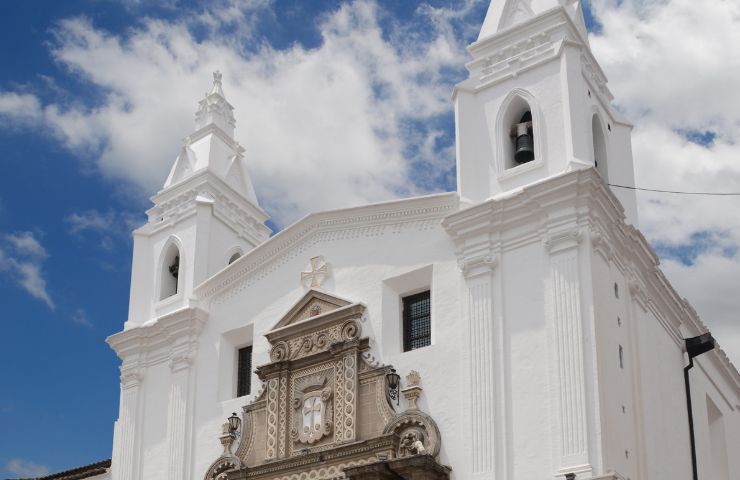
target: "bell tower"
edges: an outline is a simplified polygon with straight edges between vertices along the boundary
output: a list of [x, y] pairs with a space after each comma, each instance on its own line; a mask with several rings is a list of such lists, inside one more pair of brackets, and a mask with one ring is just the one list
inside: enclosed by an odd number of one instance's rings
[[[590, 49], [580, 0], [493, 0], [490, 5], [478, 39], [468, 49], [473, 58], [467, 65], [469, 77], [455, 87], [453, 97], [455, 105], [458, 191], [463, 201], [472, 205], [575, 169], [595, 168], [605, 183], [633, 187], [634, 177], [631, 143], [631, 125], [611, 104], [613, 97], [608, 88], [606, 78]], [[635, 191], [612, 186], [612, 190], [622, 203], [629, 223], [637, 224]]]
[[226, 99], [223, 90], [221, 72], [214, 72], [212, 89], [198, 104], [195, 131], [185, 138], [163, 187], [152, 199], [154, 206], [147, 212], [148, 222], [134, 232], [134, 246], [129, 313], [125, 328], [129, 328], [190, 305], [189, 297], [194, 287], [268, 238], [271, 230], [264, 223], [269, 217], [260, 207], [245, 163], [244, 150], [234, 139], [235, 120], [232, 107]]

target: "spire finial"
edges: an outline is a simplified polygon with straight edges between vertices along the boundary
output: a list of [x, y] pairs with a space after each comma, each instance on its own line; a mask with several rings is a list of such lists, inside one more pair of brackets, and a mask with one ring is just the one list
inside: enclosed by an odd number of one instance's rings
[[222, 88], [222, 74], [219, 70], [213, 71], [213, 86], [210, 94], [220, 94], [223, 98], [224, 94]]

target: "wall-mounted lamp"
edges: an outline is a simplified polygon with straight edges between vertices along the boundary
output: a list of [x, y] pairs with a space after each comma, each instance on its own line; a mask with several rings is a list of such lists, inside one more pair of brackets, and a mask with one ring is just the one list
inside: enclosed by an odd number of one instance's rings
[[386, 375], [386, 385], [388, 397], [392, 400], [396, 401], [398, 406], [400, 403], [399, 387], [400, 385], [400, 376], [396, 373], [395, 369], [391, 369]]
[[241, 425], [241, 420], [234, 411], [230, 417], [228, 417], [229, 427], [230, 433], [236, 435], [237, 431], [238, 432]]
[[715, 340], [709, 332], [705, 334], [690, 338], [685, 339], [685, 346], [689, 359], [689, 365], [684, 368], [684, 373], [686, 393], [690, 440], [693, 475], [693, 480], [698, 480], [695, 438], [693, 420], [693, 412], [691, 398], [689, 375], [689, 371], [694, 365], [693, 360], [694, 358], [715, 348]]

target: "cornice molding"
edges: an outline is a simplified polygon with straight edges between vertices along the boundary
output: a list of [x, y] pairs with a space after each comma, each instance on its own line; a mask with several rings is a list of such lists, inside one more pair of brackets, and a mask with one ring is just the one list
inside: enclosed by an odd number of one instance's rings
[[459, 208], [459, 199], [456, 191], [434, 195], [311, 214], [293, 224], [255, 248], [224, 269], [202, 283], [194, 291], [194, 295], [206, 305], [213, 301], [219, 301], [244, 288], [252, 282], [267, 275], [302, 252], [309, 246], [326, 241], [365, 236], [376, 236], [402, 233], [404, 229], [411, 228], [422, 231], [432, 229], [439, 225], [442, 219]]
[[[150, 198], [156, 205], [147, 211], [149, 222], [134, 233], [141, 235], [150, 235], [172, 226], [194, 214], [199, 204], [211, 203], [214, 215], [224, 222], [242, 238], [254, 245], [261, 243], [268, 238], [271, 231], [264, 223], [269, 217], [263, 210], [246, 199], [220, 178], [205, 167], [183, 182], [175, 185]], [[205, 199], [213, 200], [205, 203]]]
[[[124, 362], [122, 372], [129, 369], [129, 364], [137, 369], [161, 362], [168, 361], [173, 371], [191, 363], [197, 347], [197, 340], [208, 318], [207, 312], [196, 307], [187, 307], [166, 315], [155, 320], [110, 336], [105, 340]], [[140, 370], [129, 370], [134, 373]]]

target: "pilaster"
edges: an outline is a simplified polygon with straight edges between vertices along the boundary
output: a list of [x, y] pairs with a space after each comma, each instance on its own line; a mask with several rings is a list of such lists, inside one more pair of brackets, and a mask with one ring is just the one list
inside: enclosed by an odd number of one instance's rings
[[168, 402], [169, 406], [168, 411], [167, 431], [169, 447], [168, 470], [168, 480], [183, 480], [191, 477], [189, 470], [191, 426], [191, 382], [193, 357], [195, 352], [193, 347], [187, 347], [172, 352], [168, 362], [171, 372], [171, 381]]
[[114, 455], [117, 461], [112, 467], [112, 475], [115, 480], [134, 480], [139, 478], [141, 441], [140, 436], [143, 411], [141, 396], [145, 369], [137, 360], [122, 364], [120, 371], [121, 391], [121, 399], [119, 413], [117, 439]]
[[582, 236], [578, 228], [548, 235], [543, 240], [543, 247], [549, 255], [550, 262], [548, 319], [553, 337], [551, 357], [554, 361], [555, 368], [554, 375], [558, 391], [557, 406], [558, 424], [554, 457], [557, 474], [564, 475], [568, 473], [586, 473], [591, 471], [589, 451], [587, 393], [584, 353], [584, 322], [582, 314], [582, 291], [579, 252]]
[[469, 373], [469, 416], [468, 421], [470, 462], [473, 478], [507, 478], [507, 421], [506, 417], [507, 395], [505, 384], [507, 359], [504, 337], [504, 322], [500, 312], [502, 297], [500, 289], [500, 280], [496, 274], [500, 256], [496, 248], [487, 243], [472, 248], [472, 242], [458, 254], [458, 264], [464, 279], [464, 316], [467, 320], [467, 330]]

